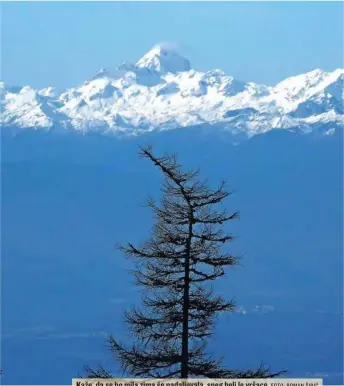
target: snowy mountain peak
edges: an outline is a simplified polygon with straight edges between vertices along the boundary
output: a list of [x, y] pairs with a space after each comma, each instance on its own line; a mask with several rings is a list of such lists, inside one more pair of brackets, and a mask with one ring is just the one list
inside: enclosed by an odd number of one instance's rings
[[180, 55], [176, 50], [171, 47], [167, 45], [156, 45], [147, 53], [136, 63], [136, 67], [141, 68], [148, 68], [155, 71], [162, 73], [176, 73], [185, 71], [189, 71], [191, 68], [189, 60]]
[[308, 87], [312, 87], [316, 85], [323, 80], [327, 73], [319, 69], [316, 69], [309, 72], [288, 78], [279, 83], [275, 88], [278, 89], [285, 89], [294, 90], [297, 92]]
[[275, 90], [288, 90], [291, 94], [295, 95], [301, 92], [305, 92], [319, 86], [321, 87], [326, 83], [328, 84], [334, 81], [337, 81], [340, 76], [343, 76], [344, 70], [342, 69], [337, 69], [332, 72], [326, 72], [320, 69], [316, 69], [309, 72], [288, 78], [279, 83], [275, 88]]
[[190, 63], [169, 44], [155, 46], [135, 64], [125, 62], [114, 69], [102, 69], [91, 79], [78, 86], [64, 90], [59, 90], [49, 87], [37, 91], [30, 86], [20, 87], [9, 87], [0, 81], [0, 120], [4, 129], [51, 129], [55, 132], [66, 131], [113, 133], [120, 135], [137, 135], [155, 131], [160, 131], [193, 126], [206, 126], [212, 129], [219, 128], [226, 131], [235, 138], [247, 138], [276, 129], [285, 129], [308, 133], [313, 132], [330, 133], [343, 128], [344, 104], [344, 70], [340, 69], [330, 72], [315, 70], [286, 79], [274, 86], [270, 86], [237, 80], [220, 70], [212, 70], [205, 72], [190, 70]]

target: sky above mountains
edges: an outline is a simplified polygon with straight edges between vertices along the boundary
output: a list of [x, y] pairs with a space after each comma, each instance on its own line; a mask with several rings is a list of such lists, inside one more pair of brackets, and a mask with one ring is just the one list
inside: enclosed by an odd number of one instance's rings
[[268, 84], [274, 84], [289, 76], [319, 68], [330, 71], [343, 66], [343, 47], [342, 26], [343, 2], [244, 3], [197, 3], [193, 2], [171, 3], [118, 3], [69, 3], [56, 3], [2, 3], [2, 32], [1, 79], [11, 85], [29, 85], [39, 88], [54, 85], [62, 88], [74, 86], [93, 76], [101, 67], [113, 68], [123, 61], [128, 60], [134, 63], [156, 43], [167, 42], [189, 59], [193, 68], [200, 70], [219, 68], [238, 79]]

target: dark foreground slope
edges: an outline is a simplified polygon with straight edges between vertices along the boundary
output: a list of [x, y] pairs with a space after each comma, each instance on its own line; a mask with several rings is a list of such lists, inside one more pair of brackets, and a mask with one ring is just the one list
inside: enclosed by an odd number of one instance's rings
[[127, 271], [130, 265], [115, 248], [116, 242], [141, 241], [148, 235], [152, 221], [149, 210], [141, 206], [149, 193], [157, 197], [161, 179], [149, 163], [137, 157], [137, 143], [152, 143], [158, 151], [177, 151], [184, 165], [200, 166], [202, 173], [215, 183], [223, 177], [236, 192], [228, 201], [229, 209], [241, 209], [241, 219], [230, 229], [238, 237], [232, 245], [233, 252], [244, 255], [243, 267], [228, 271], [228, 276], [216, 286], [229, 297], [235, 296], [240, 312], [221, 319], [211, 348], [225, 356], [228, 366], [256, 366], [262, 358], [275, 369], [287, 368], [292, 376], [322, 376], [328, 384], [343, 383], [343, 323], [342, 176], [342, 138], [335, 136], [317, 138], [284, 132], [275, 132], [254, 138], [237, 146], [216, 135], [195, 135], [195, 131], [184, 131], [130, 140], [117, 140], [100, 137], [60, 137], [38, 134], [22, 135], [13, 139], [5, 134], [2, 139], [2, 349], [3, 384], [66, 384], [81, 371], [84, 364], [112, 364], [105, 344], [106, 332], [116, 332], [126, 339], [122, 323], [122, 308], [135, 302], [139, 295]]

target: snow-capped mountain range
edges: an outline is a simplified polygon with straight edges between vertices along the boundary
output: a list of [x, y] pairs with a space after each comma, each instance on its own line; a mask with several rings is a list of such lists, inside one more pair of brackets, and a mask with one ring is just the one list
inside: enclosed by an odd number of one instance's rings
[[318, 132], [329, 134], [344, 127], [343, 112], [343, 101], [344, 69], [327, 72], [318, 69], [286, 79], [274, 86], [270, 86], [237, 80], [220, 70], [202, 72], [192, 69], [189, 60], [180, 55], [174, 50], [160, 46], [155, 46], [135, 64], [125, 63], [113, 70], [102, 69], [91, 79], [85, 82], [80, 86], [59, 92], [52, 87], [36, 90], [29, 86], [19, 87], [8, 87], [1, 81], [1, 119], [3, 129], [30, 129], [59, 132], [77, 131], [82, 133], [93, 132], [133, 135], [199, 125], [215, 126], [228, 131], [233, 135], [248, 137], [274, 129], [296, 129], [302, 132]]

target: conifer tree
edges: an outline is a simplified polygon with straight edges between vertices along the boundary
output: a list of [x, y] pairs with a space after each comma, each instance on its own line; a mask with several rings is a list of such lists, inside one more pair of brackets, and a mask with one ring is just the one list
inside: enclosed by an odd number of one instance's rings
[[[214, 293], [211, 283], [225, 274], [225, 268], [238, 265], [238, 258], [223, 250], [223, 246], [232, 241], [233, 237], [223, 231], [223, 225], [238, 218], [238, 212], [229, 213], [224, 209], [219, 209], [219, 205], [231, 194], [225, 190], [224, 181], [215, 189], [210, 188], [206, 181], [199, 180], [199, 171], [183, 171], [174, 155], [155, 156], [150, 147], [141, 148], [140, 155], [150, 161], [163, 173], [162, 198], [160, 204], [149, 198], [148, 205], [152, 210], [156, 221], [150, 238], [139, 247], [129, 244], [120, 249], [137, 264], [134, 273], [136, 284], [143, 288], [143, 308], [136, 307], [125, 313], [125, 320], [135, 338], [131, 347], [126, 347], [120, 343], [118, 339], [110, 335], [109, 340], [110, 348], [119, 362], [124, 373], [137, 377], [163, 378], [168, 377], [186, 378], [191, 377], [228, 378], [259, 378], [276, 377], [283, 372], [272, 373], [263, 365], [253, 370], [228, 370], [223, 367], [220, 360], [214, 358], [206, 352], [206, 344], [211, 336], [217, 314], [234, 310], [234, 302]], [[111, 377], [103, 367], [96, 370], [87, 369], [88, 377]]]

